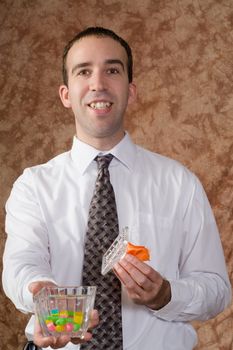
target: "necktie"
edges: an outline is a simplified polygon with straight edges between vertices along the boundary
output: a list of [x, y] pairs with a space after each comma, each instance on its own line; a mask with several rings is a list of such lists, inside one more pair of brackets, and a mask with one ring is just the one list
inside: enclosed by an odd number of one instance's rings
[[98, 166], [98, 174], [95, 186], [93, 197], [90, 205], [84, 255], [83, 276], [83, 285], [97, 285], [97, 290], [95, 308], [99, 310], [100, 324], [93, 331], [93, 337], [91, 341], [82, 345], [82, 349], [109, 350], [119, 350], [123, 349], [122, 344], [122, 331], [121, 308], [121, 284], [117, 277], [112, 272], [103, 276], [101, 273], [101, 267], [103, 255], [118, 235], [118, 221], [114, 191], [110, 181], [110, 177], [108, 168], [113, 156], [109, 154], [105, 156], [97, 156], [96, 159]]

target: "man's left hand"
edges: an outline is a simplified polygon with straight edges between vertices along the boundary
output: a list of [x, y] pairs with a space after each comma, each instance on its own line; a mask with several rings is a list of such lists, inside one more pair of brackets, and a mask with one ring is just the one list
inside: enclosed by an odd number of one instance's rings
[[137, 258], [127, 253], [114, 267], [114, 271], [127, 290], [129, 296], [135, 303], [144, 305], [152, 309], [156, 310], [160, 309], [166, 305], [171, 299], [171, 290], [170, 283], [161, 276], [158, 272], [148, 265]]

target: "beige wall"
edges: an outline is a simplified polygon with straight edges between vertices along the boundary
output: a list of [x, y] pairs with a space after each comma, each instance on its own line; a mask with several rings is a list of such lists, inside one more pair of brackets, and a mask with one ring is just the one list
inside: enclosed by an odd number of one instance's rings
[[[1, 230], [0, 253], [2, 253], [5, 239], [4, 228], [4, 206], [13, 182], [25, 167], [40, 163], [69, 148], [74, 131], [73, 117], [61, 105], [57, 92], [61, 77], [60, 71], [62, 50], [66, 42], [78, 31], [89, 25], [98, 25], [110, 27], [129, 41], [133, 48], [135, 59], [135, 81], [138, 86], [138, 103], [129, 110], [126, 122], [126, 126], [136, 142], [152, 150], [179, 160], [200, 177], [205, 188], [215, 213], [220, 230], [230, 277], [233, 282], [233, 256], [232, 252], [233, 236], [233, 51], [233, 0], [227, 0], [120, 0], [0, 0], [0, 110], [1, 122], [0, 126], [1, 190]], [[216, 318], [208, 322], [195, 325], [199, 335], [199, 350], [232, 349], [233, 339], [233, 306]], [[8, 350], [19, 349], [24, 340], [24, 327], [27, 317], [17, 311], [0, 290], [0, 342], [5, 343], [1, 349]]]

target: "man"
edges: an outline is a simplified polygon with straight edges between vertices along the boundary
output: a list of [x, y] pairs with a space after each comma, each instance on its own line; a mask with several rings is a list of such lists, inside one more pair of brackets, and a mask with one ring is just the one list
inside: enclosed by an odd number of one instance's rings
[[[110, 178], [115, 193], [120, 232], [124, 227], [129, 226], [130, 241], [134, 244], [146, 246], [150, 250], [151, 260], [145, 263], [128, 254], [114, 266], [114, 270], [122, 284], [122, 306], [123, 350], [192, 349], [196, 344], [196, 333], [188, 322], [194, 320], [206, 320], [220, 313], [230, 302], [231, 289], [226, 270], [223, 253], [216, 224], [206, 196], [197, 178], [177, 162], [146, 150], [133, 144], [123, 125], [125, 111], [128, 105], [135, 100], [136, 88], [132, 80], [132, 60], [131, 51], [127, 43], [113, 32], [103, 28], [89, 28], [76, 36], [65, 49], [63, 60], [64, 85], [60, 87], [59, 93], [64, 107], [72, 109], [75, 117], [76, 135], [71, 151], [57, 157], [45, 164], [28, 169], [16, 182], [6, 206], [7, 211], [6, 228], [8, 235], [4, 257], [3, 285], [6, 293], [22, 312], [33, 312], [33, 295], [45, 285], [50, 283], [60, 285], [78, 285], [82, 283], [82, 268], [89, 207], [94, 189], [97, 174], [96, 155], [110, 153], [114, 156], [109, 166]], [[43, 337], [39, 326], [36, 322], [34, 333], [34, 342], [41, 347], [63, 348], [66, 344], [68, 349], [77, 349], [77, 340], [66, 337]], [[98, 315], [94, 312], [92, 326], [98, 325]], [[34, 332], [30, 323], [26, 333]], [[89, 341], [92, 336], [88, 332], [85, 340]], [[111, 349], [119, 350], [112, 344]]]

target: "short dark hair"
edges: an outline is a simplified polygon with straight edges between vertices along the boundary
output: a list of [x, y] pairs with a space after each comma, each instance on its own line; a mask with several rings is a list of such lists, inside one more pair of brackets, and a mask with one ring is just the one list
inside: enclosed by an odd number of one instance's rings
[[112, 30], [101, 27], [88, 27], [88, 28], [80, 32], [73, 37], [64, 48], [63, 57], [63, 65], [62, 69], [63, 77], [63, 81], [65, 85], [68, 85], [68, 77], [66, 65], [67, 57], [69, 51], [75, 42], [79, 41], [82, 38], [90, 36], [105, 37], [109, 37], [118, 42], [122, 45], [125, 50], [127, 54], [128, 59], [127, 66], [128, 79], [131, 84], [133, 77], [133, 63], [132, 52], [130, 47], [128, 43], [114, 32]]

